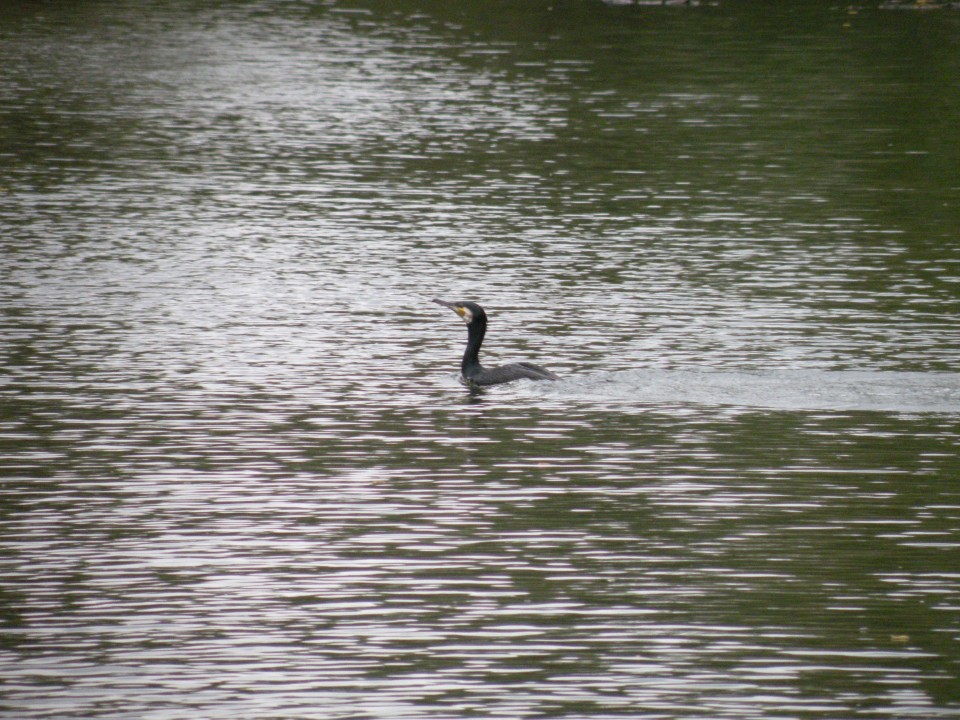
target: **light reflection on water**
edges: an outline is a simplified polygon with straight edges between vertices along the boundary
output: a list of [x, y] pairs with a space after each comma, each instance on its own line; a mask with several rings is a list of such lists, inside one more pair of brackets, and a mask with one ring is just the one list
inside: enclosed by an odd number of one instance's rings
[[[650, 14], [627, 8], [515, 8], [502, 25], [439, 5], [411, 14], [385, 7], [214, 5], [200, 9], [160, 3], [145, 11], [121, 6], [107, 20], [96, 4], [26, 11], [2, 37], [0, 95], [18, 133], [5, 138], [0, 196], [3, 242], [2, 526], [0, 658], [8, 707], [19, 717], [527, 717], [955, 717], [958, 616], [957, 281], [954, 163], [921, 154], [943, 149], [898, 114], [905, 70], [858, 60], [819, 28], [838, 19], [819, 10], [812, 30], [725, 12]], [[428, 301], [435, 295], [483, 300], [490, 313], [489, 361], [532, 358], [565, 376], [556, 384], [520, 384], [471, 395], [455, 381], [464, 327]], [[855, 20], [889, 41], [910, 21], [867, 12]], [[755, 49], [775, 34], [789, 53], [770, 62]], [[919, 20], [933, 37], [956, 26], [951, 14]], [[817, 57], [838, 60], [850, 76], [827, 74]], [[859, 35], [847, 36], [870, 59], [877, 50]], [[937, 68], [956, 67], [952, 55], [933, 53]], [[749, 42], [733, 27], [760, 22]]]
[[561, 708], [572, 694], [575, 712], [612, 713], [618, 708], [680, 713], [693, 701], [724, 717], [776, 711], [786, 701], [798, 712], [836, 714], [853, 702], [898, 708], [900, 716], [929, 717], [936, 691], [949, 697], [950, 628], [956, 616], [957, 498], [939, 488], [940, 477], [956, 470], [954, 421], [855, 413], [745, 413], [733, 410], [609, 414], [583, 409], [529, 414], [530, 403], [485, 406], [410, 409], [336, 429], [308, 417], [284, 429], [265, 426], [277, 413], [265, 413], [258, 428], [253, 407], [206, 422], [199, 418], [147, 431], [124, 447], [71, 440], [73, 478], [7, 480], [16, 504], [5, 525], [15, 553], [5, 572], [12, 595], [7, 651], [23, 660], [5, 673], [22, 706], [38, 711], [56, 687], [68, 703], [102, 702], [105, 712], [179, 704], [217, 714], [254, 689], [267, 710], [288, 704], [335, 713], [442, 715], [484, 705], [505, 716], [519, 708]]

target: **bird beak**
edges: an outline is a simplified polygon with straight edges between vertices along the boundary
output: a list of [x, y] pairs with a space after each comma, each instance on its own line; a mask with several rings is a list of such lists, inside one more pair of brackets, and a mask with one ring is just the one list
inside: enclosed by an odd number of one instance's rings
[[466, 320], [465, 316], [466, 312], [465, 308], [455, 302], [450, 302], [437, 299], [432, 300], [437, 304], [446, 307], [454, 311], [462, 319]]

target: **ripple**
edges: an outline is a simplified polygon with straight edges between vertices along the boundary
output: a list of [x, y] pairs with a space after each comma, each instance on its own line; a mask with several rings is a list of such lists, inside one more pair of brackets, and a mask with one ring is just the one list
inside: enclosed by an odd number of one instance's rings
[[[481, 14], [462, 4], [354, 8], [256, 2], [189, 7], [24, 6], [4, 13], [0, 94], [8, 127], [0, 165], [3, 277], [0, 287], [0, 650], [7, 707], [19, 717], [502, 717], [955, 717], [958, 614], [957, 301], [952, 145], [955, 87], [916, 75], [917, 66], [951, 71], [950, 42], [903, 43], [906, 19], [820, 8], [784, 15], [612, 5], [516, 5]], [[531, 358], [563, 374], [558, 384], [519, 383], [472, 395], [456, 382], [464, 329], [428, 301], [446, 295], [482, 300], [491, 316], [487, 361]], [[950, 13], [923, 14], [923, 36], [953, 36]]]
[[926, 373], [862, 371], [770, 370], [766, 371], [732, 372], [669, 370], [634, 370], [582, 376], [546, 388], [546, 397], [570, 397], [644, 408], [687, 404], [789, 410], [868, 411], [902, 413], [936, 413], [953, 415], [960, 411], [960, 376], [950, 373]]

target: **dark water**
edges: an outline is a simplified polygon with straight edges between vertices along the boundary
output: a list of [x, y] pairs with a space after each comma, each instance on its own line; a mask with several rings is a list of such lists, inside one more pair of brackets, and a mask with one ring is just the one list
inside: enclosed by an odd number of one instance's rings
[[[583, 2], [154, 2], [5, 3], [0, 12], [0, 543], [0, 709], [9, 718], [924, 718], [960, 717], [960, 235], [960, 13], [802, 3], [658, 9]], [[430, 298], [481, 300], [491, 315], [487, 360], [535, 359], [562, 375], [560, 383], [519, 383], [472, 395], [456, 382], [464, 326]]]

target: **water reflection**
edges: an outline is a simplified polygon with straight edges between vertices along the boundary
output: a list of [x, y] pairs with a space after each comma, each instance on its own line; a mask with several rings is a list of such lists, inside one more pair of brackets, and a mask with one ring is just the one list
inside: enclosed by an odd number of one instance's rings
[[[956, 214], [954, 125], [955, 15], [820, 8], [753, 13], [728, 6], [662, 10], [597, 4], [209, 4], [155, 3], [149, 7], [87, 3], [2, 10], [0, 94], [6, 126], [0, 188], [2, 222], [0, 484], [0, 651], [8, 707], [20, 717], [380, 716], [933, 717], [957, 716], [958, 544]], [[504, 386], [471, 396], [455, 380], [462, 345], [432, 296], [480, 299], [491, 313], [490, 363], [534, 356], [565, 377], [560, 383]]]
[[[937, 669], [950, 643], [910, 599], [956, 594], [955, 574], [945, 571], [957, 549], [955, 507], [930, 504], [940, 477], [955, 470], [952, 425], [864, 416], [749, 415], [730, 418], [606, 415], [608, 439], [598, 443], [595, 416], [529, 418], [513, 407], [481, 412], [473, 405], [420, 426], [449, 428], [447, 436], [418, 440], [419, 466], [363, 453], [364, 437], [340, 459], [365, 455], [366, 467], [320, 475], [309, 470], [268, 480], [270, 462], [233, 457], [234, 470], [205, 469], [146, 473], [113, 483], [94, 480], [23, 485], [23, 505], [7, 529], [31, 564], [10, 568], [14, 587], [21, 587], [19, 652], [34, 660], [13, 673], [25, 698], [34, 677], [49, 675], [82, 697], [97, 683], [112, 684], [145, 663], [165, 685], [197, 687], [196, 708], [223, 700], [208, 679], [230, 657], [234, 691], [267, 683], [276, 701], [306, 693], [323, 701], [380, 687], [386, 701], [464, 712], [473, 703], [496, 703], [507, 684], [514, 702], [548, 709], [574, 688], [586, 710], [681, 708], [693, 697], [731, 714], [772, 708], [787, 699], [803, 713], [846, 706], [838, 696], [883, 704], [904, 701], [882, 690], [891, 681], [917, 704], [902, 711], [918, 718], [949, 685], [950, 674]], [[921, 451], [902, 442], [913, 424], [928, 429]], [[388, 442], [396, 421], [369, 430]], [[741, 456], [746, 435], [755, 449], [746, 467]], [[62, 676], [63, 664], [79, 666], [79, 677]], [[770, 697], [757, 705], [758, 686]]]

